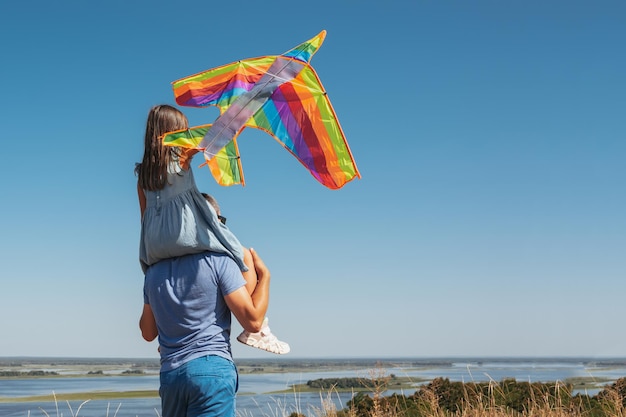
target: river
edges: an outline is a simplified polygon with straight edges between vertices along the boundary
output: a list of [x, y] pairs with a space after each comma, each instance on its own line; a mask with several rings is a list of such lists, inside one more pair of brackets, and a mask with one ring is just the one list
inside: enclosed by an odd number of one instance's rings
[[[279, 394], [271, 394], [277, 391], [288, 390], [294, 385], [320, 378], [349, 377], [371, 378], [373, 373], [415, 378], [415, 389], [405, 390], [400, 393], [411, 395], [420, 385], [438, 377], [448, 378], [452, 381], [477, 382], [492, 380], [498, 382], [506, 378], [513, 378], [519, 381], [541, 382], [560, 381], [575, 377], [588, 377], [613, 381], [626, 375], [626, 360], [598, 362], [585, 359], [557, 359], [499, 359], [432, 361], [427, 360], [386, 362], [375, 367], [363, 367], [352, 369], [319, 371], [245, 374], [241, 374], [237, 406], [239, 416], [256, 417], [284, 417], [295, 411], [311, 416], [317, 415], [316, 411], [331, 404], [338, 409], [344, 408], [351, 397], [351, 393], [299, 393], [294, 390]], [[158, 374], [141, 376], [110, 375], [97, 377], [48, 378], [26, 379], [0, 379], [0, 398], [14, 398], [14, 402], [0, 403], [0, 417], [62, 416], [87, 417], [151, 417], [160, 416], [159, 398], [106, 400], [90, 401], [81, 406], [82, 401], [60, 402], [20, 402], [19, 398], [28, 396], [101, 391], [115, 391], [158, 390]], [[594, 396], [601, 388], [591, 388], [586, 392]]]

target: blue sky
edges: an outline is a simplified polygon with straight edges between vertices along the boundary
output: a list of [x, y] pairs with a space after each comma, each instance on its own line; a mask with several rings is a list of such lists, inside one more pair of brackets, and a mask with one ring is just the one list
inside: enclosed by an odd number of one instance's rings
[[[174, 102], [170, 81], [242, 58], [283, 53], [325, 28], [327, 40], [311, 61], [330, 97], [363, 177], [337, 191], [325, 189], [267, 134], [249, 129], [239, 137], [247, 186], [222, 188], [194, 162], [199, 189], [216, 195], [231, 228], [245, 245], [255, 247], [273, 272], [269, 320], [274, 333], [292, 345], [291, 357], [492, 356], [625, 356], [626, 276], [626, 117], [626, 4], [621, 1], [407, 1], [321, 0], [307, 8], [288, 1], [253, 2], [161, 1], [33, 1], [0, 4], [3, 158], [5, 164], [0, 223], [0, 356], [156, 357], [157, 345], [142, 341], [137, 324], [142, 304], [142, 274], [138, 263], [139, 217], [133, 166], [141, 158], [146, 115], [151, 105]], [[211, 123], [218, 115], [217, 109], [182, 109], [194, 124]], [[275, 357], [233, 342], [235, 357]]]

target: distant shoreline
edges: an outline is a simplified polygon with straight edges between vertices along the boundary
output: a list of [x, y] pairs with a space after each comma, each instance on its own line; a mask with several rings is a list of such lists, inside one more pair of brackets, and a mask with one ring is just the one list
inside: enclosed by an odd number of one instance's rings
[[[424, 369], [432, 367], [451, 367], [456, 364], [481, 365], [491, 363], [503, 363], [512, 364], [516, 363], [533, 364], [551, 363], [576, 364], [601, 368], [626, 367], [626, 358], [558, 357], [483, 357], [417, 358], [311, 358], [270, 357], [266, 358], [254, 358], [234, 359], [240, 374], [249, 374], [334, 371], [389, 368]], [[159, 358], [112, 358], [0, 357], [0, 379], [16, 378], [12, 376], [1, 376], [1, 373], [21, 373], [20, 378], [98, 377], [105, 377], [109, 375], [124, 376], [122, 375], [136, 376], [158, 374], [160, 367]], [[42, 375], [22, 375], [29, 372], [45, 373]]]
[[[244, 366], [259, 364], [281, 367], [292, 367], [297, 365], [310, 366], [336, 366], [340, 365], [361, 367], [380, 363], [387, 364], [404, 365], [408, 363], [420, 366], [431, 365], [436, 366], [451, 365], [455, 363], [474, 363], [478, 364], [487, 363], [563, 363], [572, 364], [576, 363], [613, 366], [626, 366], [626, 357], [556, 356], [535, 357], [531, 356], [474, 356], [426, 357], [345, 357], [313, 358], [270, 355], [266, 357], [254, 358], [234, 358], [235, 363]], [[63, 365], [116, 365], [133, 363], [159, 367], [159, 357], [146, 358], [126, 357], [58, 357], [0, 356], [0, 369], [13, 365], [27, 364], [40, 365], [46, 364]]]

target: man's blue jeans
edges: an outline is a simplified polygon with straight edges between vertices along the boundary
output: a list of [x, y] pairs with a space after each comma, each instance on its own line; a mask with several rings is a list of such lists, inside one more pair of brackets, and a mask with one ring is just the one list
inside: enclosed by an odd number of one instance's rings
[[163, 417], [235, 417], [235, 401], [238, 384], [238, 375], [234, 363], [224, 358], [213, 355], [208, 355], [188, 362], [177, 368], [160, 374], [160, 387], [159, 391], [161, 399]]

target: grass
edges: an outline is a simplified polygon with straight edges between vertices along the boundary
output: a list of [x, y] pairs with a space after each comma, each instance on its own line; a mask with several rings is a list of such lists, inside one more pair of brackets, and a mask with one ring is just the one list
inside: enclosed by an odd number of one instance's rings
[[[86, 400], [81, 403], [77, 408], [75, 413], [68, 399], [66, 402], [72, 417], [78, 417], [80, 412], [81, 408], [91, 400]], [[63, 413], [59, 414], [60, 411], [58, 402], [60, 399], [59, 397], [58, 399], [54, 393], [52, 395], [54, 399], [56, 413], [52, 416], [63, 417]], [[47, 417], [52, 417], [49, 413], [40, 407], [41, 413]], [[121, 402], [117, 407], [112, 417], [116, 417], [119, 410], [121, 406]], [[107, 405], [105, 417], [109, 417], [110, 405]], [[28, 417], [30, 417], [30, 411], [28, 411]], [[157, 414], [158, 417], [158, 411]]]
[[[320, 393], [320, 407], [307, 410], [310, 414], [306, 414], [297, 406], [289, 408], [279, 402], [268, 407], [270, 414], [264, 413], [254, 416], [249, 413], [238, 413], [238, 417], [413, 417], [626, 417], [626, 410], [624, 400], [617, 390], [608, 389], [606, 398], [597, 409], [591, 410], [585, 407], [583, 402], [572, 403], [567, 397], [563, 396], [564, 391], [557, 388], [552, 395], [533, 396], [522, 411], [508, 408], [498, 402], [505, 394], [497, 384], [491, 384], [488, 395], [479, 395], [467, 387], [460, 409], [451, 410], [442, 405], [442, 398], [438, 397], [434, 389], [430, 388], [420, 389], [419, 401], [413, 401], [406, 397], [384, 396], [383, 392], [387, 389], [384, 383], [380, 383], [371, 394], [367, 396], [367, 407], [363, 407], [360, 403], [352, 402], [351, 406], [338, 411], [332, 399], [337, 392], [333, 389]], [[84, 401], [74, 410], [69, 401], [81, 400], [73, 395], [53, 395], [56, 410], [51, 414], [40, 408], [41, 413], [47, 417], [62, 417], [63, 413], [59, 411], [59, 401], [66, 401], [71, 417], [80, 417], [81, 408], [88, 402], [97, 397]], [[102, 417], [117, 417], [121, 402], [114, 412], [108, 407], [103, 412]], [[153, 391], [146, 391], [142, 393], [152, 395]], [[160, 417], [159, 413], [155, 409], [155, 416]], [[293, 395], [299, 394], [295, 390]], [[118, 398], [124, 398], [121, 394]]]

